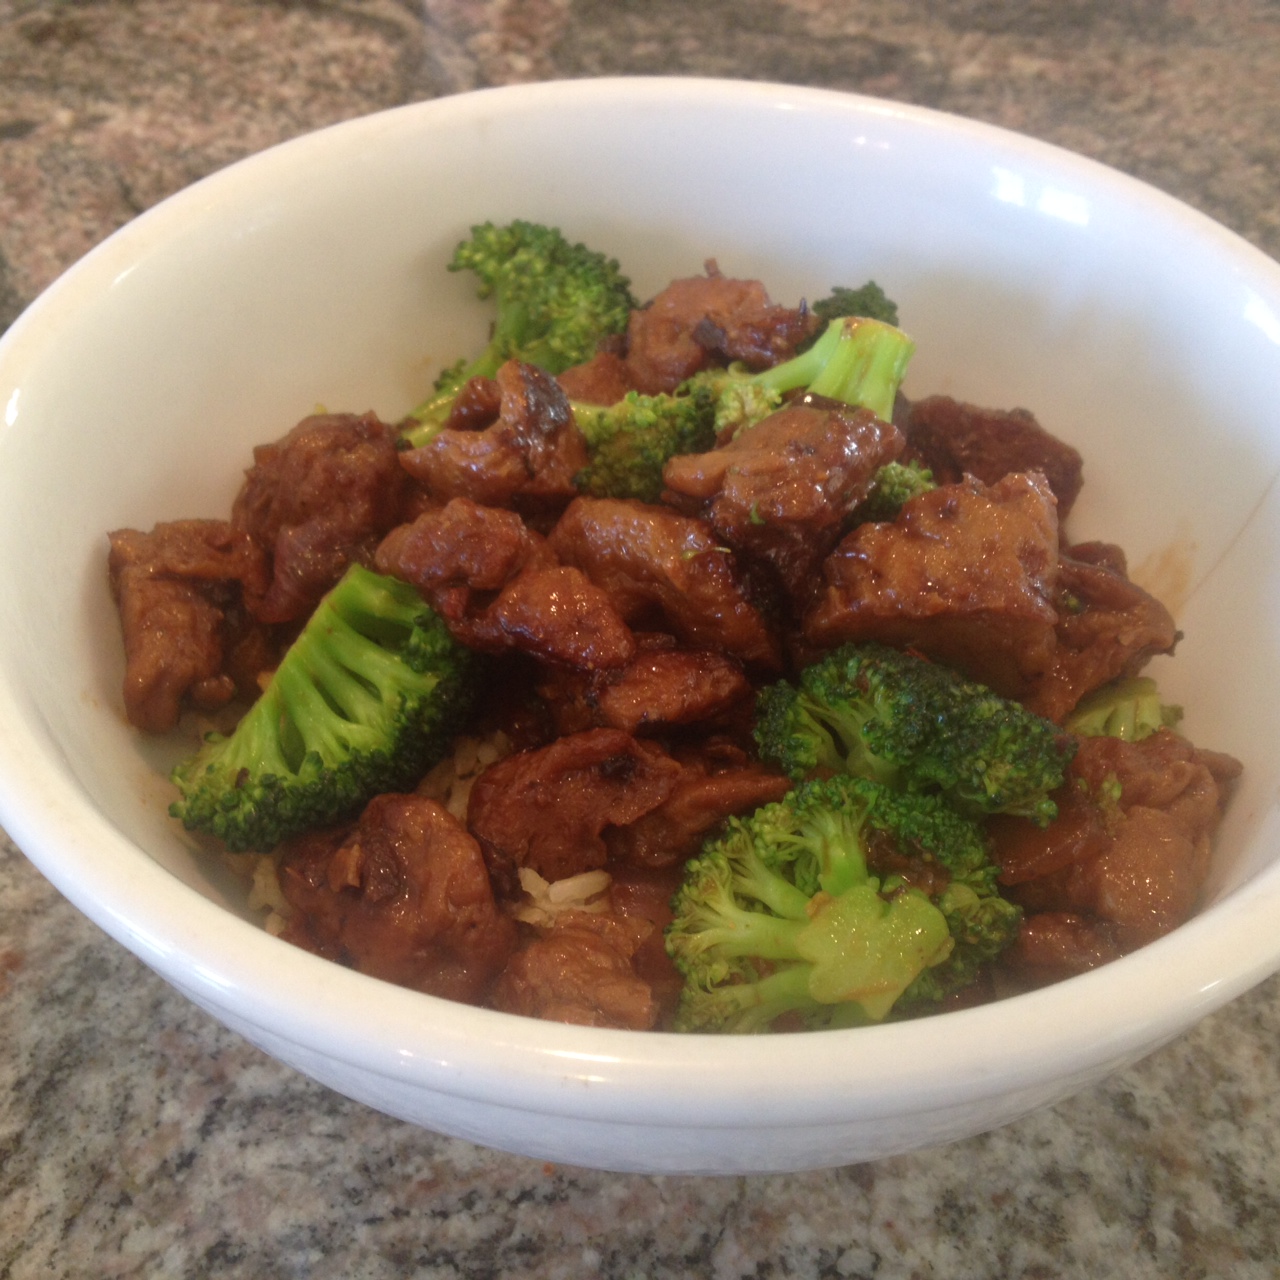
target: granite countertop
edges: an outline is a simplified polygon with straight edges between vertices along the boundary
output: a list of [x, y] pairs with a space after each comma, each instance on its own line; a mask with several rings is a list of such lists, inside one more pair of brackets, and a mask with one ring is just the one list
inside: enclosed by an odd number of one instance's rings
[[[280, 1066], [194, 1008], [68, 906], [6, 840], [0, 840], [0, 1277], [552, 1277], [1104, 1277], [1171, 1279], [1280, 1276], [1280, 977], [1269, 981], [1141, 1064], [1069, 1101], [984, 1137], [875, 1163], [801, 1175], [712, 1179], [601, 1174], [499, 1154], [393, 1122]], [[272, 143], [366, 111], [485, 85], [562, 76], [641, 73], [737, 75], [862, 91], [971, 115], [1051, 140], [1136, 174], [1212, 215], [1276, 257], [1280, 252], [1280, 6], [1270, 0], [684, 0], [0, 0], [0, 330], [62, 270], [130, 217], [209, 171]]]

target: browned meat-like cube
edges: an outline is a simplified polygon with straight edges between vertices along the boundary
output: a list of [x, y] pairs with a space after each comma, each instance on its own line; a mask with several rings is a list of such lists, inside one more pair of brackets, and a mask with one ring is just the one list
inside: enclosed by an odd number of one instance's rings
[[1052, 664], [1055, 642], [1058, 541], [1055, 501], [1043, 476], [1033, 473], [1007, 476], [990, 487], [975, 480], [939, 488], [908, 501], [894, 523], [867, 522], [855, 528], [825, 562], [823, 592], [803, 623], [806, 640], [820, 647], [832, 647], [848, 641], [877, 641], [917, 650], [1009, 696], [1019, 696]]
[[493, 507], [518, 503], [527, 508], [562, 505], [576, 493], [572, 478], [587, 464], [586, 446], [573, 421], [568, 399], [554, 378], [530, 364], [509, 360], [495, 374], [500, 406], [497, 420], [477, 431], [446, 426], [424, 445], [398, 455], [405, 470], [423, 484], [439, 503], [461, 496]]
[[649, 983], [636, 972], [634, 956], [655, 928], [642, 918], [574, 911], [564, 913], [554, 924], [530, 939], [513, 955], [494, 986], [489, 1003], [501, 1011], [580, 1025], [636, 1030], [652, 1029], [659, 1013]]
[[[126, 529], [110, 533], [109, 578], [121, 618], [126, 660], [123, 696], [129, 722], [148, 732], [166, 732], [175, 726], [185, 705], [209, 711], [230, 702], [239, 688], [228, 658], [239, 646], [247, 651], [251, 628], [244, 605], [260, 599], [268, 581], [265, 556], [246, 534], [236, 531], [224, 520], [186, 520], [159, 524], [149, 533]], [[243, 679], [251, 680], [255, 672], [244, 672]]]
[[746, 761], [720, 766], [710, 759], [695, 756], [681, 761], [681, 772], [666, 800], [628, 825], [611, 828], [606, 834], [611, 863], [638, 867], [661, 868], [679, 865], [698, 852], [705, 840], [730, 816], [748, 813], [765, 804], [780, 800], [793, 786], [788, 778], [755, 762]]
[[377, 550], [377, 567], [414, 585], [439, 613], [457, 639], [472, 647], [495, 653], [514, 649], [545, 660], [587, 670], [622, 666], [635, 655], [635, 641], [607, 594], [575, 568], [558, 565], [543, 538], [529, 530], [517, 514], [457, 497], [441, 508], [423, 513], [412, 524], [395, 529]]
[[528, 866], [549, 882], [605, 866], [608, 851], [601, 834], [607, 826], [628, 824], [661, 803], [669, 794], [681, 770], [679, 764], [658, 747], [615, 729], [596, 729], [560, 738], [546, 747], [510, 755], [485, 770], [471, 787], [467, 826], [480, 841], [489, 865], [501, 885], [511, 883], [513, 870]]
[[445, 429], [460, 431], [481, 431], [493, 424], [500, 414], [502, 391], [496, 379], [485, 376], [477, 376], [469, 379], [454, 398], [444, 424]]
[[943, 396], [933, 396], [912, 403], [905, 423], [909, 448], [931, 471], [939, 484], [957, 483], [968, 474], [989, 485], [1010, 473], [1037, 471], [1044, 473], [1058, 502], [1060, 521], [1065, 519], [1083, 484], [1081, 453], [1043, 428], [1032, 414], [1023, 408], [1006, 411], [982, 408]]
[[1080, 549], [1092, 559], [1063, 555], [1059, 562], [1059, 618], [1056, 628], [1056, 648], [1051, 666], [1036, 679], [1025, 700], [1032, 709], [1052, 720], [1062, 721], [1086, 694], [1111, 680], [1137, 674], [1154, 655], [1172, 653], [1180, 634], [1166, 606], [1124, 576], [1122, 555], [1117, 565], [1116, 556], [1098, 543]]
[[562, 562], [575, 565], [610, 595], [621, 615], [632, 625], [644, 626], [657, 619], [688, 646], [721, 650], [747, 663], [775, 669], [781, 660], [778, 639], [749, 595], [733, 558], [705, 522], [662, 507], [629, 500], [580, 498], [571, 503], [549, 536], [550, 546]]
[[633, 311], [628, 328], [628, 367], [637, 389], [646, 394], [669, 393], [689, 377], [716, 362], [741, 361], [755, 369], [768, 367], [793, 355], [798, 344], [814, 332], [818, 321], [806, 310], [773, 305], [761, 281], [732, 279], [721, 275], [713, 262], [707, 264], [707, 275], [674, 280], [644, 308]]
[[590, 361], [569, 368], [558, 375], [557, 380], [570, 400], [581, 403], [606, 406], [614, 404], [636, 388], [634, 379], [624, 357], [608, 350], [598, 352]]
[[530, 562], [547, 557], [543, 539], [529, 530], [516, 513], [458, 498], [440, 508], [424, 512], [411, 523], [395, 528], [377, 549], [375, 564], [380, 572], [402, 578], [430, 599], [433, 593], [460, 587], [469, 592], [497, 592]]
[[1119, 958], [1124, 952], [1116, 940], [1114, 926], [1105, 921], [1090, 918], [1075, 912], [1041, 911], [1025, 917], [1013, 942], [1001, 956], [1000, 965], [1006, 976], [1012, 975], [1015, 986], [1035, 988], [1095, 968]]
[[616, 914], [648, 922], [653, 928], [643, 939], [632, 958], [632, 965], [637, 975], [647, 983], [658, 1008], [656, 1026], [669, 1026], [685, 982], [666, 951], [664, 932], [672, 919], [671, 902], [683, 878], [683, 867], [679, 865], [660, 869], [619, 865], [615, 863], [609, 866], [610, 878], [609, 899]]
[[717, 651], [680, 649], [672, 638], [653, 632], [637, 637], [638, 653], [624, 668], [586, 673], [556, 669], [545, 671], [537, 689], [550, 706], [562, 734], [605, 725], [634, 733], [675, 725], [684, 725], [713, 720], [752, 695], [753, 690], [738, 661]]
[[[990, 823], [993, 852], [1007, 894], [1029, 911], [1025, 962], [1041, 970], [1051, 969], [1056, 946], [1062, 966], [1081, 968], [1109, 958], [1108, 947], [1121, 954], [1167, 933], [1191, 915], [1208, 872], [1212, 837], [1221, 819], [1228, 789], [1241, 767], [1232, 757], [1200, 750], [1177, 733], [1164, 729], [1136, 743], [1109, 737], [1082, 737], [1065, 785], [1056, 794], [1060, 816], [1045, 829], [1021, 818], [997, 818]], [[1051, 917], [1042, 924], [1035, 923], [1042, 913]]]
[[476, 623], [475, 638], [478, 647], [516, 650], [546, 662], [561, 663], [574, 668], [589, 671], [621, 668], [636, 654], [634, 636], [617, 611], [609, 595], [576, 567], [552, 564], [528, 567], [504, 588]]
[[285, 849], [280, 870], [280, 885], [294, 913], [283, 935], [293, 943], [370, 975], [434, 995], [476, 1003], [512, 953], [517, 941], [515, 924], [496, 906], [480, 846], [457, 820], [435, 802], [417, 795], [384, 794], [371, 801], [354, 828], [300, 836]]
[[705, 517], [719, 536], [741, 554], [763, 559], [774, 569], [793, 603], [807, 603], [815, 590], [818, 566], [838, 540], [848, 515], [867, 496], [876, 470], [902, 453], [903, 439], [898, 429], [868, 411], [815, 397], [806, 397], [779, 410], [724, 446], [705, 453], [673, 457], [664, 468], [664, 481], [676, 501]]
[[401, 520], [409, 483], [397, 459], [395, 430], [369, 413], [316, 415], [303, 420], [280, 441], [254, 449], [254, 462], [233, 507], [232, 526], [246, 532], [272, 559], [272, 584], [254, 612], [263, 623], [282, 623], [306, 617], [352, 562], [370, 564], [378, 541]]

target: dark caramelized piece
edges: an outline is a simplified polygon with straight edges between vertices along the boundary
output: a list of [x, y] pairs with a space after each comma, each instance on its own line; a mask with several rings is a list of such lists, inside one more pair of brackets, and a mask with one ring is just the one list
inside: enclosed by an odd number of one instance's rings
[[256, 616], [266, 624], [303, 620], [352, 562], [370, 565], [380, 539], [402, 519], [410, 485], [397, 459], [395, 430], [369, 413], [316, 415], [303, 420], [280, 441], [254, 449], [254, 462], [233, 507], [232, 526], [247, 533], [272, 559], [272, 580], [264, 599], [254, 607]]
[[807, 641], [824, 648], [850, 641], [877, 641], [922, 652], [1007, 696], [1018, 697], [1051, 666], [1055, 649], [1058, 537], [1055, 501], [1043, 476], [1033, 473], [1008, 476], [990, 487], [973, 480], [939, 488], [908, 501], [894, 523], [867, 522], [855, 528], [824, 563], [824, 590], [803, 624]]
[[1063, 720], [1086, 694], [1114, 679], [1136, 675], [1154, 655], [1172, 653], [1179, 636], [1174, 620], [1165, 606], [1125, 576], [1122, 555], [1117, 563], [1117, 550], [1098, 543], [1080, 548], [1090, 559], [1067, 555], [1060, 556], [1058, 576], [1058, 614], [1055, 651], [1052, 665], [1034, 682], [1025, 699], [1032, 709], [1055, 721]]
[[550, 545], [561, 562], [575, 565], [610, 596], [622, 617], [633, 625], [644, 625], [656, 617], [688, 646], [722, 650], [749, 664], [773, 668], [780, 663], [780, 650], [777, 638], [750, 597], [734, 559], [705, 522], [661, 507], [628, 500], [579, 498], [569, 506], [549, 536]]
[[166, 732], [175, 726], [185, 705], [208, 711], [226, 704], [253, 679], [251, 652], [268, 661], [270, 647], [245, 616], [245, 604], [260, 599], [268, 581], [265, 556], [246, 534], [236, 531], [225, 521], [189, 520], [158, 524], [150, 533], [124, 529], [110, 533], [109, 578], [121, 619], [126, 661], [123, 695], [127, 717], [134, 726], [150, 732]]
[[513, 868], [528, 867], [550, 882], [605, 866], [607, 850], [602, 834], [606, 827], [631, 823], [667, 798], [681, 772], [679, 764], [654, 744], [643, 742], [617, 729], [596, 729], [560, 738], [544, 748], [513, 754], [491, 766], [476, 780], [469, 797], [468, 826], [481, 842], [490, 866], [503, 884], [511, 882]]
[[652, 869], [679, 865], [698, 852], [704, 842], [728, 817], [749, 813], [764, 805], [781, 799], [793, 786], [787, 777], [750, 761], [717, 768], [712, 761], [695, 757], [681, 762], [682, 769], [668, 796], [656, 807], [627, 825], [610, 829], [606, 834], [611, 863]]
[[1032, 414], [1023, 409], [1005, 411], [982, 408], [941, 395], [912, 402], [904, 424], [910, 451], [932, 471], [937, 484], [958, 483], [968, 474], [987, 484], [993, 484], [1007, 474], [1032, 471], [1043, 472], [1058, 502], [1060, 521], [1065, 519], [1080, 491], [1083, 482], [1081, 453], [1044, 429]]
[[607, 595], [576, 568], [558, 565], [542, 537], [530, 531], [516, 513], [481, 505], [469, 499], [455, 498], [443, 507], [420, 515], [411, 525], [394, 530], [377, 551], [377, 567], [414, 585], [440, 614], [456, 638], [471, 647], [494, 653], [514, 650], [570, 667], [588, 670], [622, 666], [635, 655], [635, 640]]
[[522, 509], [559, 508], [575, 494], [574, 477], [587, 463], [586, 447], [574, 424], [567, 397], [554, 378], [530, 364], [511, 360], [498, 369], [495, 379], [499, 410], [496, 420], [480, 429], [460, 429], [453, 424], [459, 420], [468, 428], [485, 421], [493, 397], [484, 383], [474, 391], [475, 402], [422, 446], [400, 454], [402, 466], [441, 503], [460, 496], [491, 506], [521, 505]]
[[820, 564], [839, 539], [849, 514], [868, 495], [876, 470], [899, 455], [904, 442], [898, 429], [868, 411], [808, 396], [772, 414], [724, 446], [705, 453], [674, 457], [664, 468], [664, 482], [681, 507], [706, 518], [718, 536], [740, 553], [766, 561], [781, 581], [790, 600], [803, 606], [814, 594]]
[[714, 263], [707, 263], [707, 275], [674, 280], [644, 308], [633, 312], [629, 323], [627, 364], [636, 387], [645, 394], [669, 393], [689, 377], [712, 364], [739, 361], [754, 369], [769, 367], [793, 355], [798, 344], [813, 333], [818, 323], [809, 311], [772, 305], [762, 282], [722, 277]]
[[[1241, 770], [1238, 761], [1219, 753], [1202, 751], [1167, 728], [1135, 743], [1108, 737], [1081, 738], [1064, 787], [1056, 795], [1060, 816], [1043, 830], [1019, 818], [995, 818], [988, 826], [1005, 893], [1023, 906], [1032, 920], [1044, 913], [1104, 925], [1107, 943], [1121, 952], [1146, 944], [1184, 922], [1193, 911], [1208, 872], [1212, 838], [1222, 814], [1229, 785]], [[1043, 928], [1063, 937], [1058, 923], [1048, 922]]]
[[420, 796], [387, 794], [371, 800], [356, 826], [345, 832], [321, 832], [301, 837], [286, 848], [280, 870], [280, 885], [294, 912], [284, 935], [288, 940], [366, 974], [438, 996], [468, 1002], [478, 1001], [516, 946], [516, 925], [496, 907], [480, 847], [458, 820], [433, 801]]
[[497, 1010], [580, 1025], [636, 1030], [652, 1029], [659, 1013], [649, 982], [636, 971], [635, 956], [656, 931], [654, 926], [642, 917], [573, 911], [564, 913], [554, 924], [525, 943], [513, 956], [495, 984], [490, 1001]]
[[639, 649], [634, 659], [624, 667], [587, 673], [555, 668], [545, 670], [539, 682], [538, 693], [549, 703], [562, 733], [597, 727], [614, 727], [633, 733], [677, 725], [687, 725], [716, 719], [754, 693], [738, 661], [714, 650], [678, 648], [673, 638], [650, 632], [638, 638]]

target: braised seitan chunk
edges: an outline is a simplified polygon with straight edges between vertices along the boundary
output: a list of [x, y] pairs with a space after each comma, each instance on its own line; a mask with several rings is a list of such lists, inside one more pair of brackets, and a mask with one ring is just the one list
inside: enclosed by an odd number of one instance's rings
[[804, 604], [811, 598], [821, 562], [838, 542], [851, 512], [867, 496], [877, 470], [900, 455], [904, 441], [898, 429], [867, 411], [816, 397], [806, 397], [770, 415], [723, 446], [705, 453], [677, 456], [668, 462], [662, 475], [673, 502], [707, 520], [720, 539], [740, 553], [766, 562], [793, 603]]
[[510, 883], [512, 870], [528, 866], [549, 883], [605, 866], [608, 851], [602, 834], [608, 826], [629, 824], [659, 805], [670, 794], [681, 771], [679, 764], [658, 746], [616, 729], [595, 729], [559, 738], [547, 746], [510, 755], [482, 772], [470, 792], [467, 825], [480, 841], [489, 865], [504, 885]]
[[856, 527], [824, 563], [822, 593], [804, 620], [804, 637], [813, 645], [830, 648], [849, 641], [876, 641], [916, 651], [955, 668], [1006, 696], [1019, 697], [1052, 665], [1056, 643], [1058, 528], [1055, 500], [1042, 474], [1009, 475], [990, 487], [972, 479], [942, 487], [908, 501], [894, 523], [869, 522]]
[[735, 559], [704, 521], [658, 506], [631, 500], [578, 498], [567, 509], [549, 536], [551, 547], [561, 562], [578, 566], [593, 583], [605, 590], [629, 625], [670, 631], [688, 646], [721, 650], [746, 663], [775, 669], [780, 660], [780, 646], [775, 633], [756, 604]]
[[555, 379], [533, 365], [511, 360], [499, 367], [494, 381], [498, 399], [497, 420], [485, 421], [490, 404], [484, 383], [469, 388], [464, 414], [451, 416], [450, 422], [423, 445], [400, 454], [402, 466], [441, 504], [460, 496], [491, 506], [515, 505], [526, 510], [558, 509], [576, 493], [573, 478], [587, 463], [586, 446], [576, 428], [567, 397]]
[[126, 665], [122, 694], [129, 723], [148, 732], [163, 733], [175, 727], [185, 707], [212, 711], [249, 690], [259, 669], [272, 661], [269, 643], [247, 612], [262, 597], [268, 582], [267, 560], [260, 548], [244, 533], [222, 520], [184, 520], [159, 524], [150, 532], [122, 528], [109, 534], [108, 577], [121, 619]]
[[902, 419], [910, 451], [932, 471], [937, 484], [959, 483], [967, 474], [989, 485], [1010, 473], [1034, 471], [1043, 472], [1058, 502], [1060, 520], [1065, 520], [1083, 484], [1081, 453], [1045, 430], [1031, 413], [1024, 409], [1002, 410], [986, 409], [945, 396], [932, 396], [911, 403]]
[[415, 795], [385, 794], [373, 799], [353, 827], [303, 835], [285, 847], [280, 868], [281, 889], [294, 911], [284, 936], [298, 945], [370, 975], [435, 995], [468, 1002], [479, 1001], [514, 949], [517, 939], [515, 923], [497, 907], [479, 844], [448, 811], [430, 799]]
[[254, 462], [235, 501], [231, 519], [233, 527], [248, 534], [270, 558], [273, 578], [263, 599], [254, 607], [257, 618], [269, 624], [304, 620], [352, 562], [369, 566], [381, 537], [402, 520], [411, 485], [398, 463], [394, 429], [370, 414], [319, 414], [302, 420], [281, 440], [254, 449]]
[[628, 328], [627, 368], [636, 388], [646, 394], [669, 393], [688, 378], [710, 366], [739, 360], [753, 370], [768, 367], [794, 355], [797, 346], [819, 327], [816, 318], [804, 308], [791, 308], [771, 303], [764, 285], [759, 280], [740, 280], [722, 276], [714, 263], [708, 263], [706, 275], [674, 280], [645, 307], [632, 312]]

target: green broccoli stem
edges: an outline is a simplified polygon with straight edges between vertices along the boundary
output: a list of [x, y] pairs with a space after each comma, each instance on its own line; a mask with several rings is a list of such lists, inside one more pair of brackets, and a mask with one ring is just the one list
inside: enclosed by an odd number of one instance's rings
[[755, 850], [748, 847], [740, 850], [733, 859], [732, 871], [736, 893], [751, 898], [784, 919], [802, 922], [806, 921], [810, 896], [768, 866]]
[[[797, 850], [803, 843], [810, 851], [818, 868], [818, 885], [824, 893], [836, 898], [857, 886], [873, 882], [868, 878], [863, 827], [870, 812], [866, 807], [857, 810], [832, 808], [812, 810], [806, 814], [805, 830], [793, 840]], [[811, 902], [807, 910], [811, 916], [813, 909]], [[787, 842], [779, 842], [784, 848]]]
[[753, 981], [723, 985], [710, 989], [687, 990], [681, 1006], [681, 1019], [687, 1031], [709, 1030], [739, 1034], [749, 1034], [769, 1030], [777, 1019], [799, 1010], [814, 1011], [816, 1004], [809, 992], [810, 966], [804, 963], [779, 966], [774, 972]]
[[814, 394], [870, 410], [885, 421], [891, 418], [896, 395], [914, 349], [914, 342], [902, 331], [881, 321], [862, 317], [847, 317], [832, 320], [812, 347], [795, 357], [752, 376], [750, 381], [769, 390], [781, 393], [803, 387]]
[[[722, 956], [758, 956], [770, 959], [796, 959], [796, 933], [807, 925], [810, 896], [773, 871], [750, 847], [738, 846], [731, 863], [723, 854], [697, 865], [699, 885], [696, 894], [687, 893], [684, 898], [693, 926], [681, 931], [679, 951], [674, 954], [677, 962], [684, 970], [713, 947]], [[761, 904], [766, 911], [753, 910], [740, 905], [739, 898]]]
[[[377, 749], [384, 737], [383, 725], [387, 717], [395, 713], [403, 683], [403, 667], [401, 658], [372, 647], [335, 609], [327, 619], [323, 640], [304, 632], [296, 645], [296, 661], [277, 672], [283, 682], [280, 691], [284, 706], [291, 708], [290, 722], [302, 729], [304, 752], [318, 751], [325, 759], [343, 751]], [[339, 717], [330, 714], [336, 707]], [[358, 678], [352, 671], [358, 666]]]

